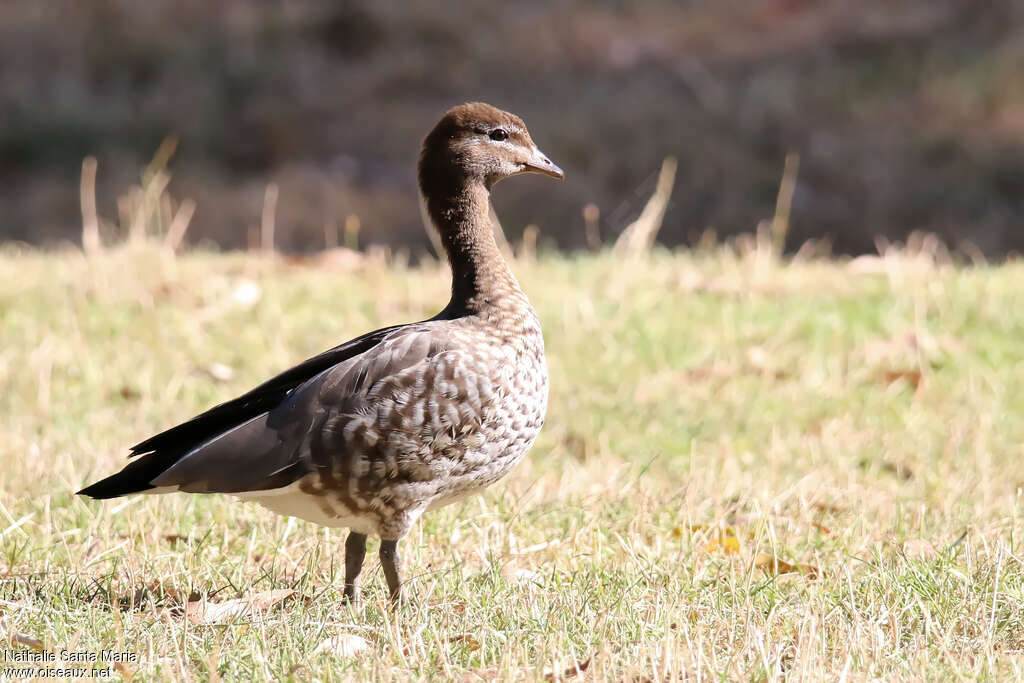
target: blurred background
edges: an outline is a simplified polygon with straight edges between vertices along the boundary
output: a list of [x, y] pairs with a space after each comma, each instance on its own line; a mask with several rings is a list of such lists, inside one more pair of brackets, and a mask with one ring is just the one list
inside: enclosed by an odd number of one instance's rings
[[655, 187], [663, 159], [674, 156], [679, 164], [657, 241], [668, 246], [693, 244], [705, 233], [722, 237], [749, 232], [774, 215], [787, 155], [793, 187], [787, 250], [819, 237], [837, 253], [873, 252], [878, 235], [900, 240], [913, 231], [934, 232], [954, 248], [968, 242], [992, 259], [1024, 247], [1024, 7], [1020, 0], [639, 0], [434, 3], [398, 0], [50, 0], [5, 0], [0, 6], [0, 239], [43, 244], [81, 240], [83, 158], [96, 157], [96, 214], [114, 224], [128, 188], [166, 168], [167, 194], [189, 207], [188, 243], [211, 243], [226, 248], [251, 246], [274, 186], [277, 248], [290, 251], [319, 250], [359, 223], [359, 243], [407, 249], [412, 256], [430, 249], [417, 206], [414, 166], [420, 140], [446, 108], [477, 98], [522, 115], [541, 148], [568, 173], [556, 192], [537, 179], [504, 184], [494, 202], [511, 241], [534, 224], [542, 246], [575, 249], [587, 246], [585, 206], [594, 232], [608, 244], [640, 213]]

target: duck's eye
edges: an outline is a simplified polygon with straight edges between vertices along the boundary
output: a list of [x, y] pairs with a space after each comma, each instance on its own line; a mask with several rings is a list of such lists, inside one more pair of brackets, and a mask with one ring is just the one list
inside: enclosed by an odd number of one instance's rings
[[497, 141], [504, 141], [509, 137], [505, 129], [497, 128], [492, 130], [489, 135], [490, 139]]

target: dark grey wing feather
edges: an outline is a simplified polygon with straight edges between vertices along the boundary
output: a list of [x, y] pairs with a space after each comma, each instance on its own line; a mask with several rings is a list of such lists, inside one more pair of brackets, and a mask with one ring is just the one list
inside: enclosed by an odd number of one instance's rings
[[[297, 388], [278, 406], [206, 441], [186, 454], [152, 481], [155, 487], [175, 487], [183, 491], [197, 493], [236, 493], [264, 490], [285, 486], [307, 474], [327, 465], [313, 455], [314, 444], [322, 442], [325, 430], [335, 431], [340, 427], [331, 418], [343, 413], [358, 409], [372, 387], [421, 363], [443, 348], [429, 325], [403, 328], [388, 335], [380, 344], [321, 373]], [[345, 453], [331, 453], [333, 458], [345, 457]]]
[[[209, 449], [210, 454], [228, 451], [229, 444], [247, 445], [250, 438], [254, 447], [261, 443], [269, 461], [277, 458], [286, 461], [292, 456], [276, 449], [270, 454], [268, 443], [282, 437], [275, 425], [268, 425], [274, 434], [260, 428], [261, 420], [287, 421], [288, 410], [277, 410], [288, 402], [288, 398], [329, 369], [341, 366], [373, 349], [394, 334], [419, 329], [422, 322], [379, 329], [328, 350], [278, 375], [243, 395], [219, 405], [185, 422], [143, 441], [132, 448], [132, 456], [137, 456], [120, 471], [77, 492], [100, 500], [154, 489], [153, 482], [187, 456]], [[273, 473], [265, 470], [260, 480], [253, 473], [233, 474], [243, 480], [280, 487], [301, 476], [299, 464], [293, 464], [290, 468]], [[223, 442], [216, 443], [223, 435], [230, 435]]]
[[171, 454], [181, 455], [221, 433], [275, 407], [293, 390], [325, 370], [374, 347], [389, 335], [405, 327], [415, 327], [415, 324], [383, 328], [358, 337], [307, 360], [294, 367], [279, 374], [243, 395], [216, 406], [178, 425], [147, 439], [130, 448], [133, 456], [154, 452], [166, 451]]
[[265, 490], [287, 485], [307, 472], [297, 454], [297, 425], [291, 425], [291, 429], [279, 431], [269, 426], [270, 413], [264, 413], [192, 450], [152, 481], [154, 487], [173, 486], [182, 491], [194, 493], [234, 493], [251, 490]]

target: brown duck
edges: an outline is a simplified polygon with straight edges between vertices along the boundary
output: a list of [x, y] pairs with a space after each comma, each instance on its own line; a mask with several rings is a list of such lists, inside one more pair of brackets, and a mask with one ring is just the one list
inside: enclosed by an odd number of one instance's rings
[[484, 103], [469, 103], [449, 110], [424, 141], [419, 162], [419, 183], [430, 216], [441, 237], [453, 273], [452, 296], [446, 308], [429, 320], [377, 330], [337, 346], [286, 371], [246, 393], [132, 447], [133, 460], [123, 470], [78, 492], [101, 500], [138, 492], [226, 493], [257, 502], [273, 511], [329, 526], [348, 528], [344, 596], [355, 603], [367, 534], [381, 536], [380, 557], [392, 599], [400, 596], [401, 576], [397, 544], [424, 512], [477, 492], [505, 475], [531, 447], [544, 421], [549, 385], [542, 334], [537, 315], [495, 244], [489, 216], [489, 193], [499, 179], [532, 172], [562, 178], [564, 173], [537, 149], [521, 119]]

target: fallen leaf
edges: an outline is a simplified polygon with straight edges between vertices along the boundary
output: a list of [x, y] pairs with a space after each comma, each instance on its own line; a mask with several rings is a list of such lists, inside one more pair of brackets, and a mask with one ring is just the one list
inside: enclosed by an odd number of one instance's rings
[[591, 657], [582, 662], [572, 664], [564, 668], [558, 665], [545, 670], [544, 675], [545, 680], [550, 681], [560, 681], [577, 676], [585, 672], [591, 663]]
[[821, 570], [817, 567], [810, 565], [804, 565], [792, 564], [782, 560], [775, 556], [764, 553], [758, 553], [755, 559], [754, 565], [766, 573], [778, 575], [790, 573], [799, 573], [813, 579], [821, 577]]
[[811, 522], [813, 527], [817, 529], [826, 535], [830, 535], [832, 532], [830, 528], [817, 522]]
[[27, 647], [38, 652], [42, 652], [45, 648], [44, 643], [40, 640], [31, 636], [19, 634], [15, 634], [10, 638], [13, 643]]
[[123, 399], [128, 400], [136, 400], [141, 397], [141, 393], [135, 388], [127, 385], [123, 385], [119, 390], [119, 394]]
[[338, 634], [322, 641], [315, 650], [313, 654], [320, 654], [327, 653], [342, 657], [349, 658], [357, 656], [363, 652], [370, 650], [370, 645], [368, 641], [359, 635], [351, 634]]
[[900, 370], [888, 370], [883, 373], [883, 381], [888, 387], [900, 381], [904, 381], [915, 390], [919, 388], [923, 380], [923, 375], [919, 369], [904, 369]]
[[726, 554], [737, 554], [740, 550], [740, 542], [735, 536], [726, 535], [710, 540], [704, 546], [705, 551], [710, 553], [720, 550]]
[[188, 602], [185, 607], [185, 617], [195, 624], [222, 624], [232, 622], [241, 617], [250, 616], [258, 612], [265, 612], [275, 605], [295, 595], [296, 591], [291, 589], [278, 589], [259, 593], [247, 598], [233, 599], [218, 603], [210, 602], [204, 600]]
[[466, 648], [471, 651], [475, 651], [481, 649], [481, 642], [472, 634], [468, 633], [464, 633], [455, 636], [448, 639], [448, 642], [456, 643], [460, 642], [465, 644]]
[[122, 662], [115, 662], [113, 666], [121, 675], [124, 681], [130, 681], [134, 677], [135, 673], [133, 669]]
[[711, 526], [699, 524], [689, 526], [692, 533], [704, 533], [711, 538], [702, 546], [705, 551], [711, 553], [719, 551], [729, 554], [736, 554], [740, 552], [741, 546], [740, 538], [744, 537], [749, 540], [754, 539], [754, 533], [748, 530], [743, 531], [733, 526]]

